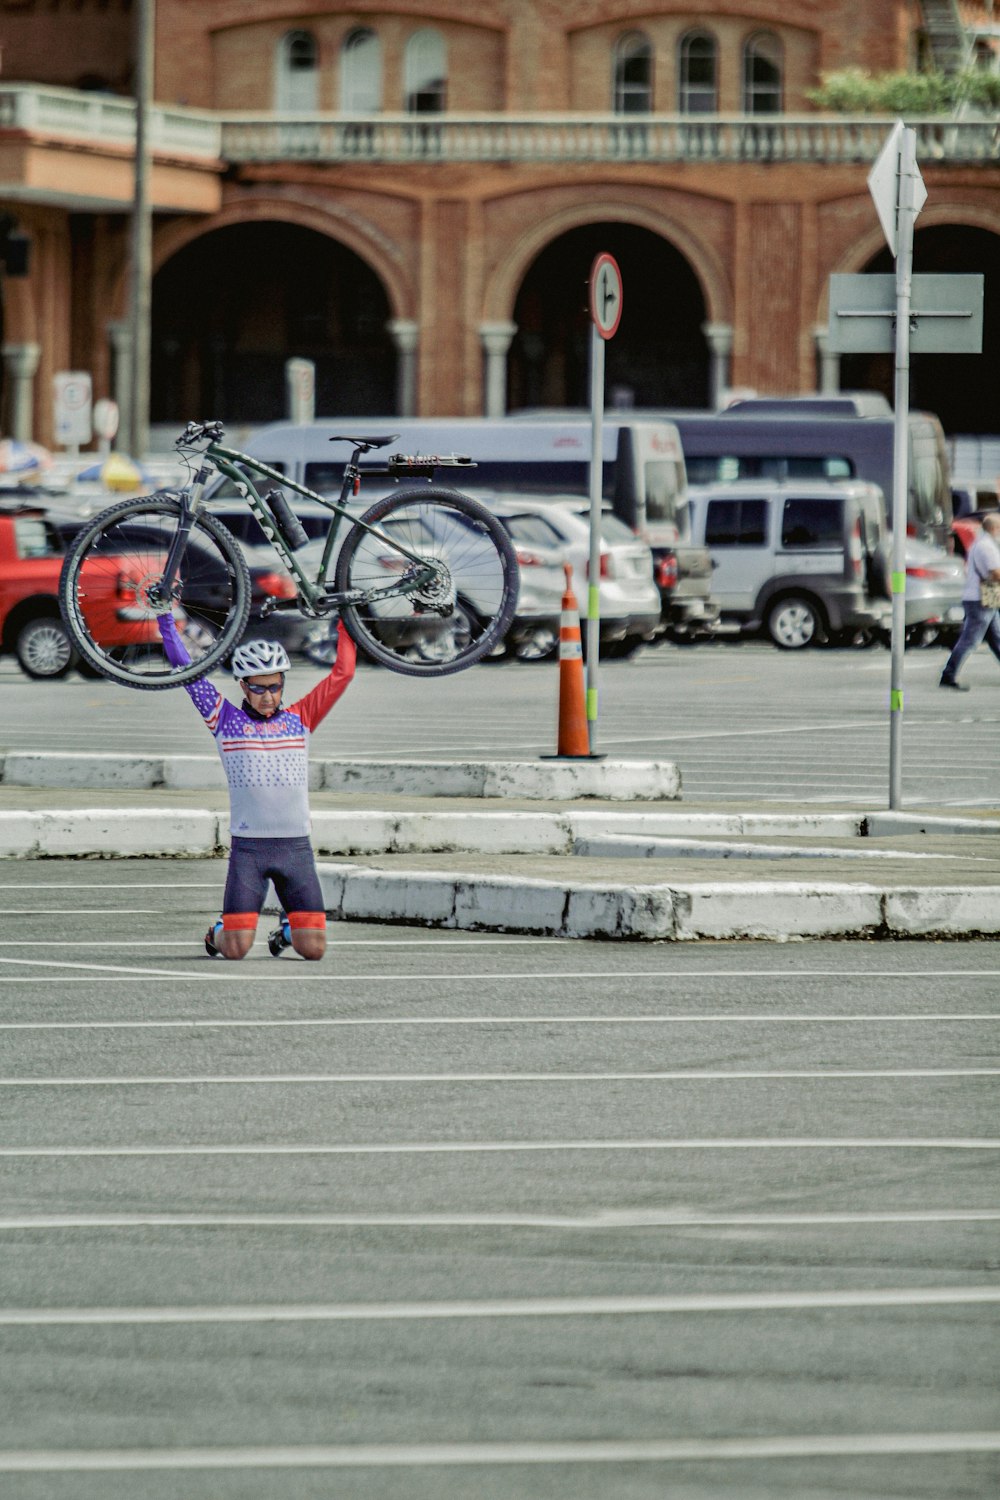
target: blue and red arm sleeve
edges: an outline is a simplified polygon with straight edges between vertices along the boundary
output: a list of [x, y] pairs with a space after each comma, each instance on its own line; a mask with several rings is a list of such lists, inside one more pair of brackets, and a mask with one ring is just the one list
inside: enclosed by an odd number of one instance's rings
[[[223, 701], [222, 696], [207, 678], [202, 677], [184, 685], [195, 706], [213, 734], [219, 723], [219, 716]], [[190, 665], [191, 658], [177, 630], [176, 623], [171, 613], [157, 616], [157, 622], [167, 659], [171, 666], [179, 667]]]
[[342, 695], [354, 676], [356, 663], [356, 647], [341, 621], [338, 628], [338, 640], [336, 660], [328, 676], [300, 700], [291, 706], [291, 711], [299, 716], [305, 728], [311, 731], [319, 725]]

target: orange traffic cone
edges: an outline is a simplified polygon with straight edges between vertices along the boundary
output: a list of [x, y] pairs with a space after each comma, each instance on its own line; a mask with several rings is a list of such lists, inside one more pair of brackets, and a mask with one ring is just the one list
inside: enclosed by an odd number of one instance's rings
[[561, 757], [578, 757], [589, 756], [589, 745], [581, 635], [578, 606], [571, 584], [572, 570], [570, 564], [564, 564], [566, 587], [562, 600], [559, 654], [560, 677], [557, 755]]

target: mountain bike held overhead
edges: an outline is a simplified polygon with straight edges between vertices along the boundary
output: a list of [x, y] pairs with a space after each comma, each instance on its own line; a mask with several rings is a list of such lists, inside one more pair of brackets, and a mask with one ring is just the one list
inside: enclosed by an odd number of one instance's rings
[[[433, 677], [461, 670], [498, 649], [513, 616], [518, 590], [517, 562], [508, 534], [487, 508], [460, 492], [433, 482], [435, 469], [471, 467], [469, 459], [390, 454], [383, 465], [360, 464], [361, 457], [390, 446], [392, 435], [348, 436], [332, 439], [352, 446], [337, 500], [321, 496], [258, 460], [222, 445], [219, 423], [190, 424], [176, 444], [190, 469], [187, 485], [124, 501], [97, 515], [81, 531], [64, 559], [59, 596], [66, 624], [84, 661], [111, 679], [145, 690], [181, 685], [223, 663], [244, 636], [250, 605], [250, 581], [243, 550], [210, 509], [216, 475], [225, 476], [253, 513], [295, 585], [295, 597], [265, 600], [261, 614], [293, 608], [314, 619], [339, 615], [352, 639], [371, 659], [405, 674]], [[317, 568], [310, 573], [296, 556], [308, 539], [288, 499], [288, 490], [326, 509], [331, 515]], [[166, 660], [155, 619], [167, 610], [173, 614], [191, 659], [183, 668]], [[354, 504], [362, 483], [376, 476], [391, 478], [397, 488], [359, 515]], [[435, 649], [414, 652], [415, 627]], [[115, 604], [111, 620], [107, 602], [109, 581]]]

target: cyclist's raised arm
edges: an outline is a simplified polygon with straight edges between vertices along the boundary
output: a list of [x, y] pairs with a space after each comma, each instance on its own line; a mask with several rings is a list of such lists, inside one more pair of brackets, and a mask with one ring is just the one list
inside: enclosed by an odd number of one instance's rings
[[316, 729], [346, 689], [354, 675], [356, 663], [356, 646], [341, 620], [338, 627], [337, 656], [329, 674], [300, 700], [291, 706], [291, 711], [298, 715], [307, 729]]
[[[185, 688], [209, 729], [214, 733], [218, 725], [221, 708], [225, 701], [221, 694], [207, 678], [203, 677], [184, 684]], [[157, 616], [157, 623], [168, 662], [176, 667], [189, 665], [191, 658], [179, 634], [172, 613]]]

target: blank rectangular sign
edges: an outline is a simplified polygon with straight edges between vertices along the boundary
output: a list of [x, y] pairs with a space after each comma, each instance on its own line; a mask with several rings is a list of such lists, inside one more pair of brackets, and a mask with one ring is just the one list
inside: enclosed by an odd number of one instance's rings
[[[912, 276], [910, 350], [914, 353], [980, 353], [982, 348], [984, 281], [983, 275], [927, 274]], [[855, 275], [832, 275], [829, 279], [829, 323], [828, 348], [831, 353], [895, 352], [895, 275]]]

